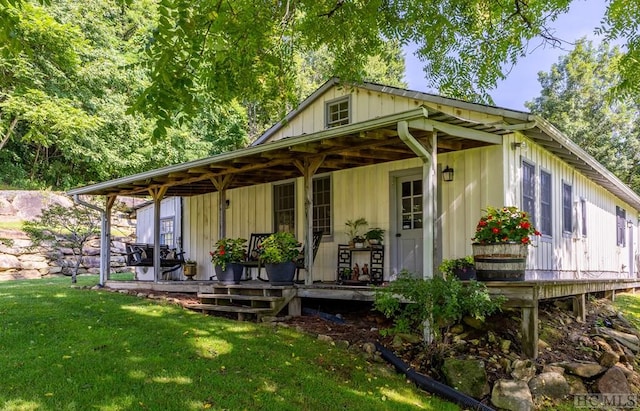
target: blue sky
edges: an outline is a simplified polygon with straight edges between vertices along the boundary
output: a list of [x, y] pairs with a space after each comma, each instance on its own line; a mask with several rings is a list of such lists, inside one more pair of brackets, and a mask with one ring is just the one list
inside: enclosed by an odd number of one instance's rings
[[[497, 88], [490, 93], [496, 105], [502, 107], [518, 110], [526, 110], [524, 103], [531, 100], [539, 95], [540, 87], [536, 74], [541, 71], [548, 72], [553, 63], [557, 62], [559, 57], [567, 54], [574, 47], [567, 43], [561, 49], [548, 46], [535, 47], [541, 42], [535, 39], [529, 45], [530, 52], [520, 60], [507, 76], [507, 79], [498, 84]], [[549, 24], [556, 36], [570, 43], [584, 36], [596, 43], [600, 41], [594, 34], [594, 30], [599, 24], [604, 15], [606, 8], [605, 0], [574, 0], [568, 12]], [[422, 68], [422, 64], [407, 48], [406, 53], [406, 80], [411, 90], [434, 92], [426, 89]]]

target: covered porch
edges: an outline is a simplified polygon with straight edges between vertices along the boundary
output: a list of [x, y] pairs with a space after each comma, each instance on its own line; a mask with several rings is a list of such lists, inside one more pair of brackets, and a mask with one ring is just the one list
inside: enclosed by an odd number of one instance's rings
[[[523, 122], [528, 117], [523, 113], [522, 118], [509, 118], [497, 115], [461, 113], [454, 115], [423, 105], [411, 110], [357, 123], [337, 127], [310, 134], [288, 137], [220, 155], [83, 187], [69, 191], [80, 203], [83, 195], [103, 195], [106, 199], [103, 214], [102, 246], [100, 280], [103, 285], [109, 280], [110, 226], [111, 210], [118, 196], [133, 196], [150, 198], [154, 205], [153, 256], [154, 282], [161, 282], [160, 202], [166, 197], [192, 198], [210, 193], [216, 193], [217, 226], [210, 242], [226, 237], [228, 230], [227, 216], [228, 194], [231, 190], [302, 177], [304, 184], [304, 223], [300, 241], [304, 244], [313, 244], [313, 208], [312, 179], [315, 175], [393, 162], [414, 161], [421, 165], [421, 219], [422, 223], [420, 252], [424, 269], [421, 275], [431, 277], [438, 262], [439, 239], [442, 233], [437, 229], [435, 195], [438, 191], [440, 177], [437, 160], [437, 154], [503, 144], [503, 135], [524, 127]], [[320, 279], [330, 277], [326, 272], [321, 276], [314, 274], [312, 247], [305, 247], [305, 285], [311, 285]], [[180, 251], [192, 254], [193, 249]], [[212, 244], [206, 244], [208, 251]]]

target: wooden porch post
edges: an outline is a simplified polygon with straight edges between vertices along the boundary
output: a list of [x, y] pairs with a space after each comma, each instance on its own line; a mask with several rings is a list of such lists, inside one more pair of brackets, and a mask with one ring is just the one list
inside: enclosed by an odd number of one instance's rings
[[430, 161], [423, 161], [423, 232], [423, 278], [433, 278], [436, 271], [434, 256], [434, 248], [437, 243], [435, 226], [437, 193], [438, 187], [436, 150], [437, 144], [437, 133], [434, 129], [431, 136], [430, 146]]
[[303, 163], [297, 160], [293, 164], [302, 172], [304, 179], [305, 206], [303, 234], [305, 245], [305, 269], [306, 273], [305, 278], [305, 284], [309, 285], [313, 284], [313, 200], [313, 191], [312, 178], [324, 160], [325, 156], [305, 158]]
[[228, 175], [217, 177], [211, 178], [211, 181], [214, 185], [218, 191], [218, 239], [226, 238], [226, 211], [227, 207], [226, 202], [226, 192], [227, 188], [232, 180], [233, 175], [229, 174]]
[[109, 278], [110, 273], [111, 245], [111, 237], [110, 233], [111, 229], [111, 219], [113, 206], [116, 200], [116, 195], [106, 197], [105, 211], [102, 213], [101, 230], [101, 247], [100, 275], [99, 284], [104, 285]]
[[154, 238], [153, 242], [154, 246], [153, 258], [154, 278], [154, 282], [157, 283], [162, 272], [160, 253], [160, 228], [161, 206], [161, 202], [169, 187], [161, 187], [159, 188], [150, 188], [149, 192], [154, 202]]

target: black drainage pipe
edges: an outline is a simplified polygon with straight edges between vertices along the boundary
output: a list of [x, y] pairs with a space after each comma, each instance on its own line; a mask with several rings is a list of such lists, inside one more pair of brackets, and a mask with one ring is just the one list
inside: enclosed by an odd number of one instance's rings
[[482, 403], [477, 400], [431, 378], [421, 374], [415, 371], [408, 365], [390, 351], [377, 342], [375, 342], [376, 348], [384, 359], [393, 365], [397, 371], [402, 373], [419, 387], [429, 392], [433, 393], [462, 406], [473, 410], [488, 411], [495, 411], [494, 409]]
[[345, 324], [345, 320], [340, 317], [327, 313], [318, 310], [307, 308], [303, 308], [302, 311], [304, 314], [312, 316], [317, 316], [324, 319], [331, 321], [338, 324]]

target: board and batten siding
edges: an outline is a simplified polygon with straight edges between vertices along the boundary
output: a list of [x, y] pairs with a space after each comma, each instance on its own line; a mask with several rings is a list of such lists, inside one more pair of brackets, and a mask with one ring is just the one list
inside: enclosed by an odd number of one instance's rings
[[351, 123], [356, 123], [396, 113], [407, 111], [415, 108], [423, 103], [419, 100], [372, 91], [360, 88], [338, 87], [334, 86], [316, 100], [309, 106], [270, 137], [270, 141], [278, 140], [283, 138], [316, 132], [326, 129], [325, 108], [325, 103], [350, 95], [350, 109]]
[[504, 205], [504, 191], [502, 159], [502, 146], [490, 146], [485, 147], [442, 154], [438, 154], [438, 162], [444, 167], [449, 166], [454, 169], [454, 179], [450, 182], [444, 182], [440, 175], [438, 183], [441, 188], [441, 198], [439, 207], [441, 211], [442, 255], [444, 259], [459, 258], [472, 254], [471, 240], [475, 233], [475, 229], [483, 210], [488, 206], [498, 207]]
[[[626, 246], [617, 246], [616, 241], [616, 205], [626, 210], [628, 220], [631, 220], [637, 233], [637, 211], [557, 157], [531, 141], [518, 135], [505, 136], [504, 149], [506, 196], [506, 205], [522, 205], [521, 165], [523, 161], [535, 166], [536, 222], [540, 222], [540, 170], [551, 174], [552, 196], [552, 236], [538, 237], [534, 242], [535, 246], [530, 248], [527, 275], [527, 279], [574, 279], [635, 277], [635, 272], [629, 273], [630, 251], [637, 255], [637, 235], [634, 235], [633, 245], [628, 243], [628, 230]], [[562, 188], [563, 182], [572, 186], [572, 233], [563, 232], [562, 221]], [[586, 222], [587, 236], [583, 237], [581, 231], [581, 202], [584, 198], [586, 202]], [[511, 143], [524, 141], [527, 148], [512, 148]]]

